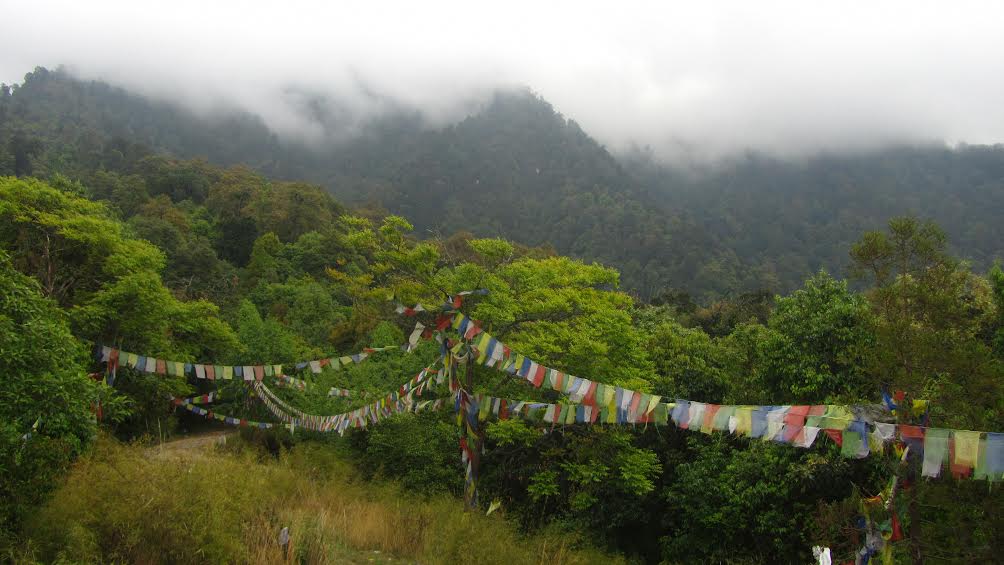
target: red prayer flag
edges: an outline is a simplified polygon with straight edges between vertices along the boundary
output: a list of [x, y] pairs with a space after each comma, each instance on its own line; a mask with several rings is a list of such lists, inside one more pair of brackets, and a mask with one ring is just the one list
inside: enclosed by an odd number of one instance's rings
[[543, 381], [546, 371], [545, 367], [538, 364], [536, 367], [536, 371], [533, 376], [531, 380], [534, 386], [538, 388], [542, 386]]
[[826, 434], [839, 446], [842, 446], [842, 430], [825, 429]]
[[[710, 404], [705, 407], [703, 426], [709, 429], [713, 429], [713, 423], [717, 412], [720, 408], [720, 405]], [[636, 402], [632, 401], [632, 413], [634, 413], [634, 406]], [[636, 395], [635, 399], [636, 401], [639, 395]]]
[[901, 439], [906, 440], [923, 440], [924, 436], [923, 428], [919, 426], [909, 425], [899, 425], [898, 427]]

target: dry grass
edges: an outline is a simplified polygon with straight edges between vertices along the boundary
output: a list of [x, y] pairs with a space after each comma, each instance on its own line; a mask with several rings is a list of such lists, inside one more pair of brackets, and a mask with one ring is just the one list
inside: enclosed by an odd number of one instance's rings
[[[276, 461], [251, 450], [209, 451], [205, 456], [173, 459], [152, 458], [143, 447], [124, 446], [105, 438], [77, 465], [49, 503], [32, 520], [27, 531], [33, 535], [25, 553], [43, 561], [158, 563], [169, 562], [249, 563], [265, 564], [289, 562], [306, 563], [545, 563], [550, 565], [615, 562], [619, 560], [578, 546], [564, 535], [519, 536], [502, 517], [463, 513], [460, 501], [447, 497], [423, 498], [402, 492], [393, 485], [357, 481], [352, 467], [321, 446], [300, 446]], [[290, 559], [285, 559], [276, 539], [282, 527], [290, 527]]]

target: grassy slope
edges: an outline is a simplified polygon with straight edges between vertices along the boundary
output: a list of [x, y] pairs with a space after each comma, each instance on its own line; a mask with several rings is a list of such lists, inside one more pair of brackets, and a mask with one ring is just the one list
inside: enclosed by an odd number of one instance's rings
[[404, 492], [394, 485], [358, 481], [351, 466], [325, 447], [303, 444], [276, 459], [247, 448], [243, 442], [231, 440], [225, 449], [178, 450], [172, 455], [156, 455], [161, 449], [123, 445], [106, 437], [77, 464], [51, 500], [31, 520], [20, 561], [124, 562], [139, 563], [186, 562], [283, 563], [276, 539], [282, 526], [289, 526], [296, 562], [315, 563], [574, 563], [610, 563], [618, 560], [589, 549], [575, 548], [577, 542], [567, 534], [544, 532], [531, 537], [520, 536], [500, 515], [464, 514], [459, 500], [447, 497], [422, 497]]

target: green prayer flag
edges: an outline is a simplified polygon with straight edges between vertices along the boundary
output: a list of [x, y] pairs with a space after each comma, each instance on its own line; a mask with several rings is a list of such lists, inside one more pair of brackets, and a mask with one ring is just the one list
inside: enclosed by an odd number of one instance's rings
[[730, 418], [736, 413], [736, 406], [732, 405], [724, 405], [719, 407], [719, 409], [715, 416], [713, 423], [713, 429], [719, 431], [728, 431]]
[[824, 415], [820, 416], [809, 416], [806, 420], [806, 425], [824, 429], [843, 430], [847, 427], [854, 418], [853, 414], [846, 407], [833, 405], [827, 405]]
[[659, 402], [656, 406], [654, 410], [654, 420], [656, 425], [664, 425], [668, 422], [669, 408], [669, 404]]
[[976, 464], [975, 471], [973, 477], [975, 479], [988, 479], [993, 480], [987, 464], [986, 439], [982, 437], [979, 442], [978, 454]]
[[577, 422], [575, 420], [576, 416], [576, 406], [572, 405], [566, 405], [561, 408], [563, 409], [564, 421], [565, 424], [573, 424]]
[[841, 455], [850, 458], [860, 458], [862, 450], [863, 441], [860, 433], [844, 429], [842, 435], [842, 444]]

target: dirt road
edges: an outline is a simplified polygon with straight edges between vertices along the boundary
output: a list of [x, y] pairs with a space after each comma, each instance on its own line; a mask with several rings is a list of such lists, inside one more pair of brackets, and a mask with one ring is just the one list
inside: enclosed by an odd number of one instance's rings
[[197, 457], [212, 449], [217, 445], [222, 445], [226, 443], [228, 437], [234, 435], [233, 431], [215, 431], [212, 432], [183, 436], [161, 444], [155, 445], [150, 448], [151, 454], [157, 457]]

